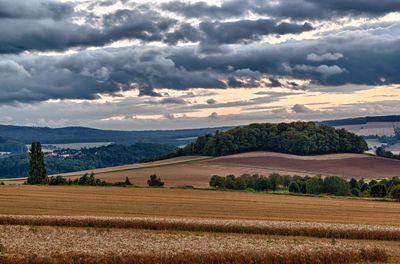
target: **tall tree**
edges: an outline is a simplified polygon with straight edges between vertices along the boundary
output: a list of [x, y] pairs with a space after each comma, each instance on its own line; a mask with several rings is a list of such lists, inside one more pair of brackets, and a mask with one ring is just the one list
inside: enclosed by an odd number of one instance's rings
[[29, 184], [45, 184], [48, 182], [48, 178], [44, 160], [44, 154], [43, 154], [40, 142], [33, 142], [30, 149], [29, 176], [27, 182]]

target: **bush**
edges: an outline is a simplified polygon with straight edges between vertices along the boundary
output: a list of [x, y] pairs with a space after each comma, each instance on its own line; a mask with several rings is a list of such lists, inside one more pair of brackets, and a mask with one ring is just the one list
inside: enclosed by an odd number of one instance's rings
[[295, 182], [291, 182], [293, 183], [290, 183], [289, 188], [289, 192], [296, 193], [300, 193], [300, 189], [299, 185]]
[[396, 199], [396, 200], [400, 201], [400, 185], [397, 185], [393, 187], [391, 191], [391, 194], [392, 198]]
[[365, 184], [362, 184], [360, 189], [362, 193], [363, 192], [367, 191], [371, 188], [370, 187], [367, 183], [363, 183]]
[[255, 184], [255, 190], [258, 191], [267, 191], [269, 188], [269, 181], [265, 176], [261, 176], [257, 178]]
[[371, 187], [379, 182], [375, 181], [377, 180], [372, 180], [368, 183], [370, 187]]
[[55, 176], [57, 177], [51, 176], [49, 179], [49, 180], [48, 184], [51, 185], [66, 185], [68, 184], [67, 181], [64, 177], [60, 176]]
[[378, 183], [380, 184], [376, 184], [371, 187], [370, 194], [373, 197], [383, 197], [387, 196], [387, 190], [386, 185]]
[[314, 177], [313, 177], [306, 182], [306, 193], [309, 194], [320, 194], [323, 190], [323, 181], [320, 176], [316, 176]]
[[348, 184], [343, 178], [336, 176], [329, 176], [325, 178], [323, 186], [324, 186], [324, 192], [325, 192], [332, 195], [343, 196], [349, 195], [349, 191]]
[[281, 177], [280, 175], [276, 173], [273, 173], [269, 175], [268, 180], [269, 178], [270, 188], [274, 191], [278, 189], [279, 182], [280, 184]]
[[219, 188], [224, 187], [225, 179], [226, 178], [217, 175], [213, 175], [210, 180], [209, 184], [212, 188], [213, 187]]
[[244, 178], [242, 177], [240, 177], [236, 179], [234, 183], [234, 189], [237, 190], [245, 190], [246, 188], [246, 182]]
[[152, 174], [147, 182], [148, 182], [148, 186], [151, 187], [162, 187], [164, 186], [164, 182], [160, 181], [162, 180], [155, 175], [157, 174]]
[[357, 188], [352, 188], [351, 190], [351, 194], [354, 196], [359, 197], [361, 194], [359, 189]]
[[233, 189], [234, 187], [235, 179], [236, 179], [234, 175], [227, 175], [225, 179], [224, 187], [227, 189]]
[[360, 189], [360, 186], [358, 182], [355, 178], [352, 178], [349, 183], [351, 189]]

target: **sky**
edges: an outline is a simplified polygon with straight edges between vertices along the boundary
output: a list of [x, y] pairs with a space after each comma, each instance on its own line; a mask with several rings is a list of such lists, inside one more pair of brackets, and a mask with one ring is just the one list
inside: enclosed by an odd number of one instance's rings
[[0, 0], [0, 124], [13, 125], [59, 127], [76, 126], [122, 130], [175, 129], [243, 125], [258, 122], [288, 122], [298, 120], [326, 120], [362, 116], [400, 114], [400, 1], [396, 0], [229, 0], [224, 1], [166, 0], [159, 1], [101, 0]]

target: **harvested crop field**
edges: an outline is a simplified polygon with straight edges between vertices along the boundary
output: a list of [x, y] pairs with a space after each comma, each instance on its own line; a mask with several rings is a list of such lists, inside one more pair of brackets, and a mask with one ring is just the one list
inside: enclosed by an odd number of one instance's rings
[[49, 226], [74, 227], [116, 228], [128, 228], [154, 230], [188, 231], [207, 232], [230, 233], [296, 236], [302, 236], [326, 238], [352, 239], [375, 240], [387, 240], [400, 241], [400, 227], [375, 225], [343, 224], [317, 223], [310, 222], [284, 221], [246, 220], [229, 220], [188, 218], [184, 219], [180, 218], [142, 217], [101, 217], [89, 216], [85, 217], [79, 216], [51, 216], [13, 215], [0, 215], [0, 225], [7, 225]]
[[311, 222], [400, 226], [400, 203], [349, 199], [277, 195], [268, 194], [224, 191], [145, 188], [60, 186], [0, 186], [0, 215], [49, 215], [72, 216], [122, 216], [190, 218], [238, 219]]
[[0, 186], [0, 263], [152, 263], [285, 263], [289, 264], [324, 263], [358, 263], [374, 261], [378, 263], [400, 263], [400, 254], [398, 247], [400, 236], [400, 203], [362, 200], [295, 196], [223, 191], [154, 188], [66, 186], [7, 186]]
[[338, 175], [347, 178], [355, 177], [356, 178], [387, 178], [396, 176], [400, 176], [400, 161], [365, 155], [349, 154], [339, 154], [316, 156], [308, 156], [304, 157], [291, 155], [277, 155], [266, 152], [256, 153], [241, 154], [217, 158], [206, 162], [210, 164], [216, 164], [227, 165], [238, 167], [244, 166], [253, 167], [260, 167], [277, 168], [282, 170], [307, 172], [317, 174], [323, 174]]
[[351, 263], [363, 261], [385, 261], [393, 254], [390, 249], [375, 242], [336, 241], [296, 238], [289, 237], [285, 238], [279, 237], [226, 234], [178, 232], [109, 229], [11, 226], [4, 226], [0, 231], [0, 243], [2, 250], [0, 257], [0, 263], [143, 263], [283, 263], [292, 264], [335, 263]]

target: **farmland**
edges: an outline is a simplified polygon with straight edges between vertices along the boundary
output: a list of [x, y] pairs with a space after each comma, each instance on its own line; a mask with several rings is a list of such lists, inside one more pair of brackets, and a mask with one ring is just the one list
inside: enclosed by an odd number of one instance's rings
[[0, 186], [0, 206], [2, 215], [32, 215], [87, 216], [119, 216], [123, 217], [144, 216], [148, 217], [197, 218], [237, 219], [258, 220], [319, 222], [350, 224], [366, 224], [400, 226], [398, 220], [400, 216], [400, 203], [370, 201], [350, 199], [324, 198], [263, 194], [240, 192], [199, 190], [147, 188], [97, 187], [71, 186], [7, 186]]
[[[129, 259], [133, 261], [175, 263], [171, 259], [203, 259], [208, 263], [219, 260], [223, 263], [247, 263], [250, 258], [264, 262], [283, 257], [286, 263], [336, 263], [357, 262], [361, 260], [375, 260], [382, 261], [389, 257], [389, 262], [395, 263], [400, 258], [395, 246], [400, 237], [400, 203], [348, 199], [290, 196], [223, 191], [178, 189], [64, 186], [7, 186], [0, 186], [0, 222], [3, 226], [0, 230], [0, 242], [6, 254], [1, 255], [3, 263], [13, 263], [33, 260], [48, 262], [92, 263], [96, 262], [112, 263], [111, 259], [124, 264]], [[158, 248], [157, 255], [151, 256], [151, 248]], [[27, 241], [35, 241], [37, 248], [28, 245]], [[71, 262], [79, 257], [85, 262]]]
[[[313, 175], [317, 174], [326, 175], [337, 175], [349, 179], [353, 177], [370, 179], [373, 178], [383, 178], [399, 176], [400, 161], [392, 160], [360, 154], [334, 154], [315, 156], [300, 156], [268, 152], [252, 152], [215, 158], [198, 156], [192, 156], [176, 158], [168, 160], [110, 168], [95, 170], [96, 176], [101, 179], [112, 182], [123, 181], [127, 176], [134, 184], [145, 186], [149, 175], [154, 173], [161, 177], [167, 186], [180, 186], [191, 185], [195, 187], [208, 187], [211, 176], [216, 174], [224, 176], [229, 174], [240, 175], [246, 173], [252, 174], [257, 173], [264, 175], [268, 175], [275, 172], [282, 174], [299, 175]], [[64, 176], [75, 177], [82, 176], [84, 172], [64, 174]]]
[[[74, 178], [82, 176], [86, 172], [90, 173], [94, 172], [97, 178], [111, 182], [123, 181], [127, 177], [136, 185], [143, 186], [147, 186], [147, 180], [151, 174], [157, 174], [165, 182], [166, 186], [175, 187], [189, 185], [196, 187], [205, 188], [209, 187], [209, 181], [212, 175], [224, 175], [233, 174], [239, 176], [246, 173], [252, 174], [256, 173], [266, 175], [276, 172], [281, 174], [298, 175], [302, 176], [320, 174], [324, 176], [329, 175], [337, 175], [349, 179], [353, 177], [358, 178], [372, 179], [385, 178], [399, 176], [400, 161], [360, 154], [333, 154], [314, 156], [299, 156], [286, 154], [267, 152], [250, 152], [246, 153], [214, 158], [203, 156], [186, 156], [164, 160], [146, 163], [129, 165], [62, 174], [64, 176]], [[16, 180], [4, 181], [6, 183], [21, 184], [25, 179], [14, 179]]]

